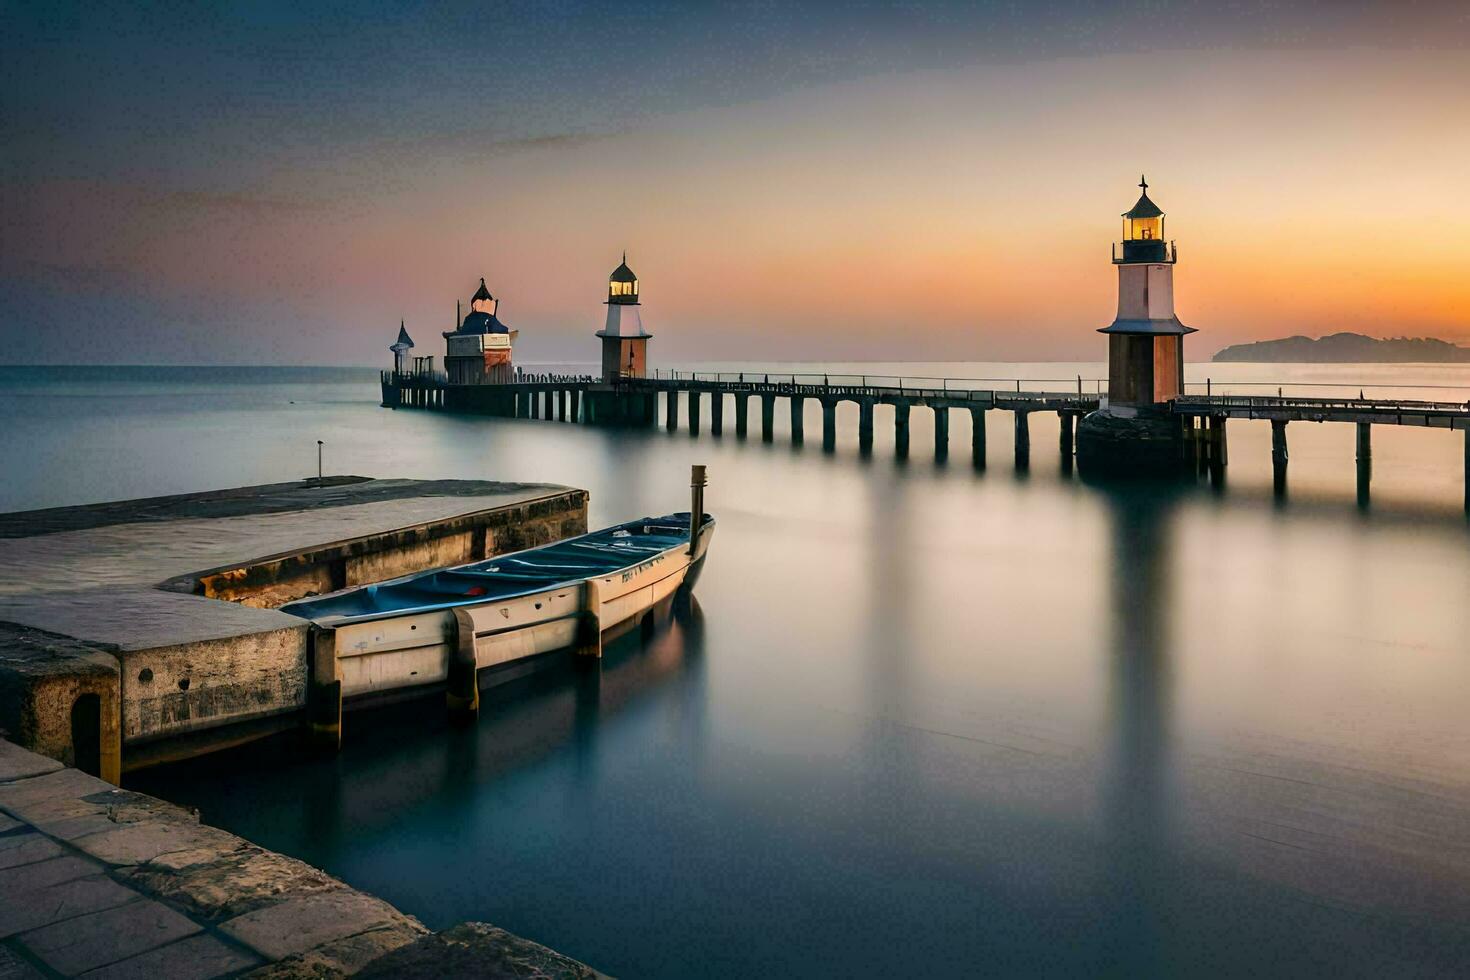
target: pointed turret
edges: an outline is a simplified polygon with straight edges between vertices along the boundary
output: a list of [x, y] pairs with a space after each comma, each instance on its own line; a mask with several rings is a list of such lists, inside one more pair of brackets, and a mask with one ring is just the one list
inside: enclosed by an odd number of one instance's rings
[[492, 314], [496, 312], [497, 301], [488, 290], [485, 279], [481, 276], [478, 289], [471, 298], [471, 312], [482, 312]]
[[401, 319], [399, 332], [396, 341], [388, 348], [394, 353], [394, 372], [401, 374], [406, 372], [408, 353], [415, 345], [406, 330], [405, 322]]

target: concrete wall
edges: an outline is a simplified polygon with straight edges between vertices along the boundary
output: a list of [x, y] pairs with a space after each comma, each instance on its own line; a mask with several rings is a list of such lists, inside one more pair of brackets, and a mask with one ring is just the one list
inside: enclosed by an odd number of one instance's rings
[[[119, 665], [115, 656], [68, 638], [10, 624], [0, 624], [0, 729], [12, 740], [69, 766], [75, 766], [115, 783], [120, 777], [119, 691]], [[77, 711], [91, 711], [96, 721], [95, 730], [77, 729]], [[86, 739], [86, 744], [78, 744], [73, 735]]]
[[307, 675], [306, 642], [308, 626], [302, 626], [221, 639], [121, 653], [122, 738], [124, 746], [270, 715], [295, 712], [305, 708]]
[[296, 599], [383, 580], [431, 568], [463, 563], [584, 533], [587, 529], [587, 496], [584, 491], [571, 490], [536, 501], [477, 512], [423, 525], [307, 549], [295, 554], [269, 557], [234, 568], [215, 570], [169, 584], [171, 588], [261, 608], [275, 608]]

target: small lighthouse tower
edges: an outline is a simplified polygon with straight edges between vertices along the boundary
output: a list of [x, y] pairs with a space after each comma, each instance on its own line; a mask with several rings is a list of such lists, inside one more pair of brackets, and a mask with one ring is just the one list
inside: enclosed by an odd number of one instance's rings
[[405, 322], [401, 320], [399, 333], [396, 340], [389, 348], [394, 356], [394, 374], [403, 375], [407, 373], [408, 360], [409, 356], [408, 352], [414, 348], [414, 343], [406, 330]]
[[1174, 314], [1172, 274], [1178, 251], [1164, 237], [1164, 213], [1148, 196], [1146, 178], [1140, 177], [1141, 195], [1132, 208], [1123, 214], [1121, 253], [1115, 245], [1113, 259], [1119, 274], [1118, 306], [1115, 321], [1100, 331], [1109, 336], [1109, 406], [1121, 408], [1160, 405], [1181, 395], [1183, 382], [1183, 336], [1196, 331], [1183, 325]]
[[596, 335], [602, 339], [602, 368], [603, 380], [610, 383], [621, 377], [641, 378], [646, 376], [646, 358], [647, 342], [653, 336], [645, 331], [641, 322], [638, 279], [626, 263], [626, 251], [622, 263], [610, 274], [605, 325]]
[[1079, 421], [1076, 439], [1077, 463], [1082, 474], [1139, 475], [1165, 472], [1180, 467], [1181, 438], [1178, 420], [1170, 415], [1167, 403], [1183, 394], [1183, 337], [1196, 331], [1180, 323], [1173, 308], [1173, 272], [1178, 250], [1164, 236], [1164, 212], [1148, 197], [1146, 179], [1140, 178], [1141, 195], [1131, 209], [1123, 214], [1122, 246], [1114, 245], [1112, 261], [1118, 270], [1118, 303], [1115, 321], [1099, 331], [1108, 336], [1108, 397], [1103, 407]]

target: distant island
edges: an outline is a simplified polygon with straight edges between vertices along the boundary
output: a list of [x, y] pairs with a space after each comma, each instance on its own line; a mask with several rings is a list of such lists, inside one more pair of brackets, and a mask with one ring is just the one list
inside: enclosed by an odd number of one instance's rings
[[1218, 362], [1361, 363], [1376, 362], [1383, 363], [1470, 363], [1470, 348], [1433, 338], [1409, 338], [1379, 339], [1348, 332], [1342, 332], [1315, 339], [1302, 336], [1230, 346], [1216, 353], [1212, 360]]

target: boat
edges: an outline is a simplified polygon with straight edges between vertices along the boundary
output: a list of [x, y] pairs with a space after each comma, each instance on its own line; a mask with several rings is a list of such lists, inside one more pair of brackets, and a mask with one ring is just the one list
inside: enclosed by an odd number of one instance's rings
[[669, 608], [679, 592], [688, 595], [702, 569], [715, 521], [699, 509], [697, 521], [688, 512], [640, 519], [546, 545], [459, 566], [424, 572], [287, 603], [280, 610], [313, 622], [315, 672], [341, 682], [340, 697], [345, 700], [447, 682], [454, 698], [456, 666], [464, 698], [477, 702], [476, 671], [567, 648], [600, 657], [603, 642]]

